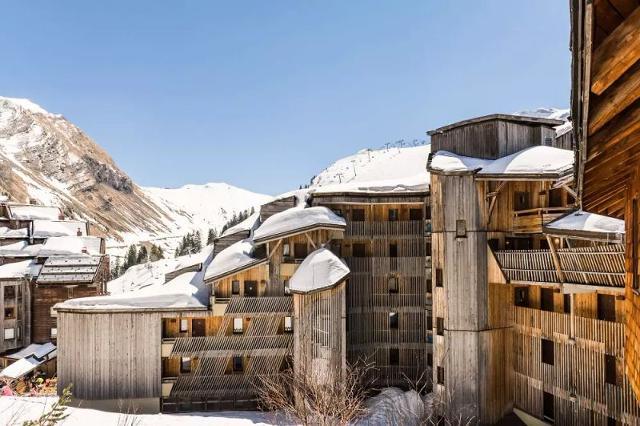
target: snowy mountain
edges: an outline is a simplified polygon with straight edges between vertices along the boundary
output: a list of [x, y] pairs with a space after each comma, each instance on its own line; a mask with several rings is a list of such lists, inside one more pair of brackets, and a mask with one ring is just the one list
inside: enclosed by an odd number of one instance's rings
[[171, 250], [182, 235], [195, 229], [203, 230], [213, 227], [220, 229], [233, 214], [269, 200], [269, 196], [254, 193], [225, 184], [190, 185], [175, 189], [144, 188], [139, 186], [122, 170], [115, 163], [108, 154], [80, 129], [59, 114], [52, 114], [30, 100], [0, 97], [0, 195], [4, 195], [13, 201], [62, 206], [68, 217], [89, 220], [92, 224], [92, 233], [108, 237], [108, 245], [115, 250], [129, 244], [144, 241], [159, 242], [166, 249]]

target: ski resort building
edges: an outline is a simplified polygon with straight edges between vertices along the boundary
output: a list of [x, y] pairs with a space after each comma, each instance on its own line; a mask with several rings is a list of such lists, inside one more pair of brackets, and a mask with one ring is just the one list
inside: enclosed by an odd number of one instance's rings
[[429, 303], [430, 264], [427, 156], [428, 147], [385, 153], [406, 166], [400, 171], [409, 177], [388, 176], [384, 181], [356, 181], [317, 186], [280, 197], [260, 207], [260, 211], [223, 233], [215, 242], [209, 256], [196, 271], [186, 264], [167, 275], [165, 282], [128, 294], [70, 300], [55, 307], [59, 317], [59, 388], [74, 383], [74, 395], [86, 405], [116, 408], [119, 400], [127, 399], [141, 411], [177, 411], [255, 408], [260, 377], [274, 377], [292, 369], [310, 379], [323, 382], [340, 380], [348, 363], [363, 357], [375, 362], [375, 371], [380, 387], [392, 385], [407, 387], [411, 381], [429, 377], [430, 342]]
[[[41, 346], [56, 343], [57, 335], [57, 317], [52, 308], [55, 304], [71, 298], [104, 294], [109, 275], [109, 260], [105, 253], [104, 239], [90, 236], [87, 222], [74, 220], [65, 220], [59, 208], [46, 206], [3, 203], [0, 207], [2, 213], [0, 232], [0, 306], [2, 314], [0, 321], [0, 367], [5, 368], [18, 359], [18, 355], [29, 353], [43, 362], [49, 360], [50, 351], [43, 352]], [[0, 371], [0, 377], [27, 372], [15, 366], [12, 370]], [[55, 371], [55, 363], [48, 362], [48, 371]], [[25, 352], [27, 346], [35, 349]], [[41, 365], [34, 361], [30, 365]]]
[[572, 109], [576, 130], [578, 167], [577, 188], [582, 208], [587, 211], [623, 219], [626, 225], [625, 290], [617, 304], [625, 304], [625, 351], [616, 351], [617, 360], [624, 359], [625, 368], [619, 367], [620, 375], [625, 374], [636, 395], [640, 400], [640, 292], [639, 252], [640, 220], [638, 202], [640, 195], [640, 164], [637, 159], [640, 152], [640, 54], [640, 8], [636, 2], [629, 1], [613, 2], [590, 2], [582, 0], [572, 0]]
[[567, 138], [556, 138], [554, 127], [561, 123], [555, 120], [503, 115], [492, 115], [456, 123], [430, 132], [433, 154], [429, 161], [432, 203], [434, 288], [433, 305], [435, 330], [433, 382], [442, 415], [469, 419], [482, 424], [493, 424], [514, 410], [557, 424], [635, 424], [640, 420], [640, 407], [624, 375], [625, 361], [623, 354], [625, 313], [624, 302], [624, 223], [619, 220], [578, 211], [573, 179], [574, 154]]

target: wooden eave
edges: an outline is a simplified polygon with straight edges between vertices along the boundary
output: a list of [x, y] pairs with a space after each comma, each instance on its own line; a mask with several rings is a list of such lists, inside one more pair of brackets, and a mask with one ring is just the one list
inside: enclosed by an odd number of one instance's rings
[[268, 262], [268, 258], [261, 258], [254, 261], [238, 267], [220, 274], [210, 277], [204, 279], [205, 284], [214, 283], [215, 285], [215, 282], [225, 278], [245, 271], [264, 264]]
[[505, 121], [533, 125], [544, 125], [554, 127], [565, 123], [561, 120], [537, 117], [524, 116], [509, 114], [492, 114], [478, 117], [457, 122], [428, 131], [427, 134], [430, 136], [448, 131], [452, 129], [469, 125], [490, 121]]
[[421, 204], [425, 202], [425, 198], [430, 196], [430, 191], [410, 192], [401, 192], [371, 193], [353, 192], [343, 191], [345, 192], [315, 193], [311, 195], [312, 204], [315, 200], [323, 203], [354, 204]]
[[297, 235], [306, 233], [307, 232], [315, 230], [340, 230], [344, 231], [346, 229], [346, 225], [313, 224], [308, 226], [294, 229], [284, 232], [277, 234], [271, 235], [260, 239], [256, 238], [253, 239], [254, 243], [259, 244], [263, 244], [268, 242], [280, 240], [280, 239]]

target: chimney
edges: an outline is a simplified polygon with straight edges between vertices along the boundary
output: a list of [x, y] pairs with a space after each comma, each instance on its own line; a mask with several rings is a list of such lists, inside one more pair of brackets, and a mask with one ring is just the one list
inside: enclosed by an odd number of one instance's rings
[[83, 235], [80, 227], [77, 228], [77, 233], [76, 235], [80, 237], [81, 236]]
[[86, 246], [83, 246], [81, 251], [82, 251], [83, 254], [88, 254], [88, 250]]

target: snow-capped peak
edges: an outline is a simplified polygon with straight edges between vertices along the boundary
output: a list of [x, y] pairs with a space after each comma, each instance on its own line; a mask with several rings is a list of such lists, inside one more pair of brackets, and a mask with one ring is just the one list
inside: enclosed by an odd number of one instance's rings
[[4, 102], [11, 105], [15, 106], [32, 113], [59, 117], [60, 115], [50, 113], [43, 108], [39, 105], [28, 99], [24, 98], [16, 98], [4, 97], [0, 96], [0, 102]]

